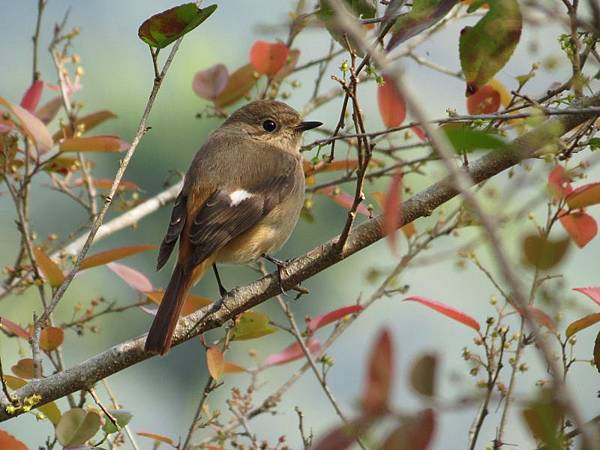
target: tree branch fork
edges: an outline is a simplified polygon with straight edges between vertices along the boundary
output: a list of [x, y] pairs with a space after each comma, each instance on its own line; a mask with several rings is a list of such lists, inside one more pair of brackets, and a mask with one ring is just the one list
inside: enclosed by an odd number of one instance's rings
[[[145, 334], [116, 345], [70, 368], [45, 378], [33, 380], [13, 394], [21, 399], [37, 395], [42, 399], [37, 407], [83, 389], [90, 389], [96, 382], [153, 356], [143, 350]], [[491, 152], [470, 163], [466, 171], [475, 184], [488, 179], [517, 164], [524, 159], [534, 157], [536, 152], [552, 141], [595, 116], [593, 112], [586, 111], [579, 114], [572, 114], [550, 118], [536, 128], [513, 140], [508, 149], [500, 152]], [[383, 217], [380, 215], [354, 227], [347, 240], [342, 253], [336, 245], [339, 235], [314, 248], [307, 253], [291, 261], [283, 272], [283, 287], [291, 288], [384, 238]], [[272, 273], [245, 286], [234, 289], [224, 298], [224, 307], [204, 317], [211, 307], [205, 308], [181, 319], [174, 337], [175, 346], [205, 332], [218, 327], [242, 313], [280, 293], [277, 273]], [[459, 194], [450, 177], [445, 177], [404, 202], [402, 206], [402, 218], [398, 228], [419, 218], [430, 215], [434, 210]], [[600, 106], [600, 93], [580, 101], [578, 106], [585, 108]], [[0, 422], [20, 415], [22, 410], [10, 415], [6, 409], [9, 404], [0, 403]]]

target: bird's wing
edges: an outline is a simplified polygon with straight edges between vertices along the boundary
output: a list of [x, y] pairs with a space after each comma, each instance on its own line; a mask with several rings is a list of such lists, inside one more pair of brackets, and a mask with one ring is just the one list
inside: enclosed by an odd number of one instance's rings
[[174, 205], [172, 211], [169, 226], [161, 244], [157, 261], [157, 270], [160, 270], [168, 260], [179, 237], [186, 223], [187, 211], [187, 196], [183, 189], [177, 197]]
[[261, 183], [251, 187], [242, 188], [238, 187], [221, 189], [212, 193], [202, 208], [198, 211], [189, 227], [188, 235], [192, 248], [191, 262], [195, 266], [236, 237], [253, 227], [277, 205], [281, 203], [293, 190], [297, 183], [295, 176], [296, 172], [294, 166], [290, 165], [286, 171], [282, 171], [277, 175], [269, 177]]

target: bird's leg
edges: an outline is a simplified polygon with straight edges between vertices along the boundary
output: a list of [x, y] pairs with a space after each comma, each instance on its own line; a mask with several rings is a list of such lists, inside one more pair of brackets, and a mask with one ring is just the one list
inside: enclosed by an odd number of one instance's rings
[[285, 268], [289, 261], [283, 261], [265, 253], [261, 256], [267, 260], [274, 264], [277, 268], [279, 288], [282, 294], [287, 295], [282, 282], [282, 272]]
[[228, 293], [227, 289], [223, 286], [216, 264], [213, 264], [212, 266], [218, 284], [219, 290], [219, 292], [222, 298], [226, 296]]

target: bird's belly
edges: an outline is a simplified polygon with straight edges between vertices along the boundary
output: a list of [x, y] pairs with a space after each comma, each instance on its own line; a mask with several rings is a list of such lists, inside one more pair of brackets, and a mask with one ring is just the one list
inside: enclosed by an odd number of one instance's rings
[[278, 205], [258, 223], [249, 230], [234, 239], [218, 251], [216, 257], [216, 262], [224, 263], [245, 264], [257, 260], [264, 254], [270, 254], [276, 251], [284, 245], [292, 233], [298, 220], [303, 201], [301, 196], [295, 201], [291, 201], [286, 204]]

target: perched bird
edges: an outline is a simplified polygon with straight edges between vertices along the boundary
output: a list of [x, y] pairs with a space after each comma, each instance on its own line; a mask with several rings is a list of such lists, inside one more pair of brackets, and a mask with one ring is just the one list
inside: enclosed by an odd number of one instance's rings
[[163, 268], [179, 239], [178, 259], [145, 343], [145, 351], [163, 354], [168, 352], [181, 309], [188, 291], [212, 264], [222, 297], [227, 292], [222, 286], [215, 263], [247, 264], [278, 250], [288, 239], [296, 225], [304, 200], [304, 177], [300, 149], [303, 132], [320, 126], [320, 122], [303, 121], [299, 113], [289, 106], [279, 101], [260, 100], [252, 102], [237, 110], [217, 129], [213, 132], [194, 158], [185, 176], [184, 186], [174, 205], [169, 226], [159, 251], [157, 269]]

